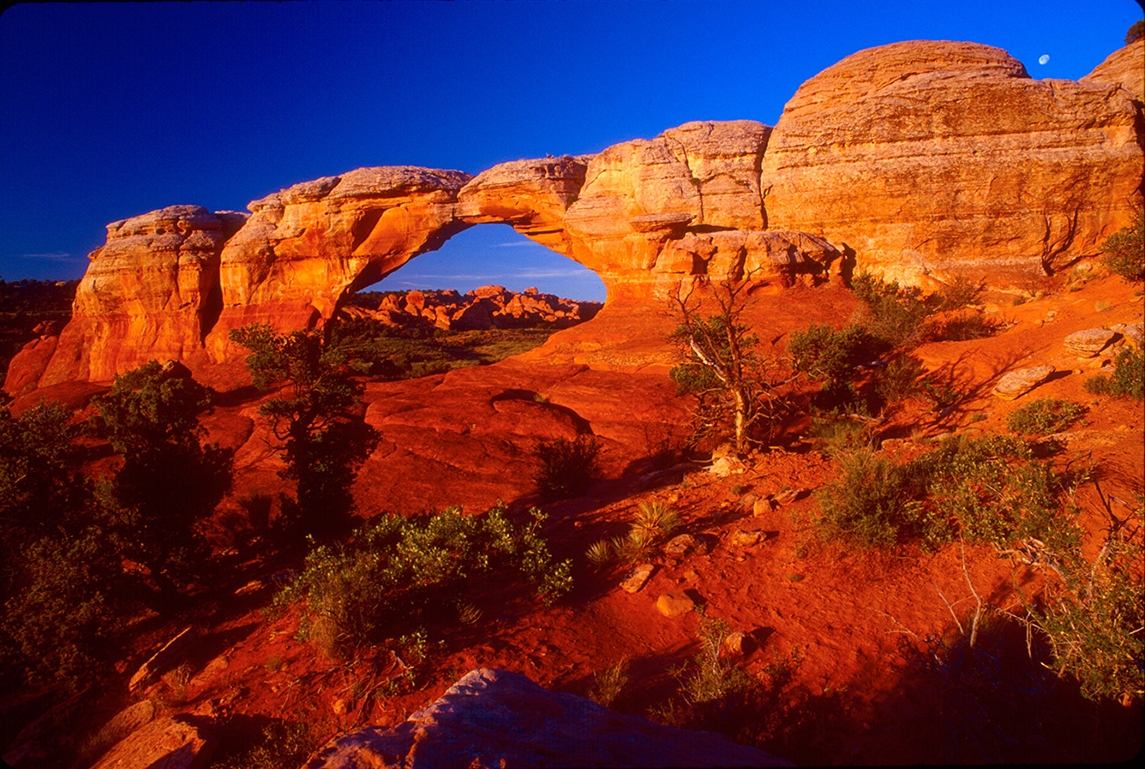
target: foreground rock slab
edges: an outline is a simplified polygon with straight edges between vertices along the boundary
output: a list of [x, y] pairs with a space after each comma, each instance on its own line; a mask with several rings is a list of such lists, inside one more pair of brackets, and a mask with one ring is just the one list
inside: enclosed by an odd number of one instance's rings
[[1054, 367], [1048, 364], [1039, 366], [1014, 370], [1004, 375], [998, 382], [993, 391], [996, 396], [1006, 400], [1015, 400], [1036, 387], [1047, 379], [1054, 371]]
[[732, 743], [714, 734], [670, 728], [637, 717], [619, 714], [581, 697], [548, 691], [521, 674], [482, 667], [465, 675], [438, 700], [395, 728], [373, 727], [335, 739], [306, 764], [305, 769], [340, 769], [400, 767], [407, 769], [443, 769], [447, 767], [645, 767], [787, 766], [791, 764], [764, 752]]
[[182, 717], [176, 716], [153, 721], [116, 744], [92, 769], [207, 769], [216, 748], [215, 740], [208, 734]]

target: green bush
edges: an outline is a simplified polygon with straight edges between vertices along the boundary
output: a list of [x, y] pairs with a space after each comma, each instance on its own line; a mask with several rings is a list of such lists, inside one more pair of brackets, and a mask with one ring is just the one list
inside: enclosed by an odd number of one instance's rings
[[1133, 224], [1123, 228], [1107, 238], [1103, 243], [1101, 261], [1110, 271], [1128, 281], [1135, 282], [1145, 280], [1145, 209], [1136, 212]]
[[534, 508], [529, 523], [514, 525], [501, 505], [482, 515], [466, 516], [456, 507], [436, 514], [412, 517], [387, 515], [356, 531], [348, 544], [318, 546], [307, 557], [304, 572], [274, 600], [277, 606], [305, 600], [303, 633], [333, 657], [351, 656], [360, 648], [377, 643], [406, 645], [419, 628], [434, 624], [451, 624], [458, 601], [479, 604], [487, 587], [505, 580], [512, 571], [518, 571], [536, 586], [537, 594], [548, 603], [571, 590], [571, 562], [554, 562], [539, 529], [545, 515]]
[[1085, 587], [1077, 590], [1065, 590], [1036, 607], [1036, 624], [1049, 640], [1053, 650], [1053, 667], [1059, 675], [1068, 675], [1078, 680], [1083, 695], [1092, 700], [1111, 699], [1126, 702], [1140, 700], [1145, 690], [1145, 641], [1141, 629], [1145, 622], [1145, 584], [1139, 569], [1140, 549], [1126, 547], [1120, 555], [1106, 554], [1105, 563], [1095, 564], [1090, 575], [1084, 575], [1076, 581]]
[[825, 535], [867, 546], [887, 546], [909, 539], [917, 539], [927, 548], [937, 548], [961, 538], [967, 542], [992, 543], [1005, 550], [1028, 539], [1038, 540], [1056, 552], [1072, 552], [1080, 538], [1080, 529], [1060, 511], [1058, 481], [1048, 463], [1034, 459], [1025, 441], [1007, 436], [989, 435], [974, 439], [957, 437], [902, 466], [865, 449], [839, 455], [841, 474], [837, 480], [824, 486], [817, 494], [821, 510], [817, 522]]
[[892, 545], [915, 526], [920, 514], [920, 502], [907, 469], [864, 448], [838, 456], [842, 474], [837, 481], [824, 486], [816, 494], [820, 507], [816, 523], [826, 537], [839, 539], [863, 546], [883, 547]]
[[541, 498], [547, 501], [569, 498], [581, 495], [587, 491], [598, 470], [599, 446], [592, 436], [580, 435], [574, 440], [559, 438], [539, 442], [533, 451], [540, 464], [534, 476]]
[[126, 557], [146, 567], [157, 594], [157, 609], [173, 608], [180, 604], [191, 583], [198, 577], [209, 548], [197, 525], [211, 514], [231, 485], [233, 451], [200, 442], [205, 433], [197, 416], [210, 402], [210, 392], [192, 379], [189, 371], [179, 365], [163, 367], [154, 361], [115, 378], [110, 391], [94, 400], [97, 410], [93, 425], [106, 436], [113, 449], [123, 457], [123, 465], [114, 478], [98, 487], [107, 525], [117, 534]]
[[0, 628], [0, 643], [14, 659], [4, 661], [23, 666], [26, 678], [33, 683], [59, 682], [75, 690], [99, 675], [118, 652], [116, 634], [130, 605], [131, 583], [124, 577], [115, 546], [102, 528], [92, 525], [73, 534], [45, 537], [28, 546], [17, 562], [21, 572], [19, 590], [6, 601]]
[[900, 287], [896, 281], [888, 282], [864, 272], [852, 279], [852, 290], [856, 297], [863, 301], [865, 306], [858, 322], [877, 338], [896, 348], [919, 342], [924, 338], [924, 321], [940, 307], [941, 300], [938, 296], [926, 297], [918, 287]]
[[1084, 381], [1083, 386], [1086, 391], [1098, 395], [1130, 397], [1139, 400], [1145, 400], [1145, 352], [1140, 348], [1125, 347], [1114, 360], [1114, 372], [1110, 375], [1098, 374]]
[[795, 369], [806, 374], [812, 379], [823, 383], [823, 387], [816, 400], [820, 406], [861, 412], [866, 410], [866, 406], [852, 380], [859, 365], [874, 361], [887, 350], [886, 344], [862, 327], [853, 325], [837, 330], [827, 325], [812, 325], [806, 329], [793, 332], [786, 348]]
[[876, 393], [887, 402], [897, 402], [918, 394], [921, 390], [923, 378], [925, 371], [920, 360], [913, 356], [906, 354], [900, 354], [889, 360], [882, 370], [875, 384]]
[[1064, 430], [1085, 415], [1085, 407], [1070, 400], [1047, 398], [1034, 401], [1011, 413], [1007, 419], [1007, 428], [1013, 432], [1025, 434], [1050, 434]]

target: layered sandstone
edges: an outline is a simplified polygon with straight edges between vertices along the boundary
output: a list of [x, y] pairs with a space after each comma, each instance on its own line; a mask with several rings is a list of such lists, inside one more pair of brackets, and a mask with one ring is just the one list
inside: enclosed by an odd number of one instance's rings
[[923, 285], [965, 274], [1003, 284], [1055, 272], [1098, 252], [1105, 237], [1127, 224], [1142, 200], [1141, 41], [1116, 52], [1080, 82], [1031, 79], [1021, 64], [999, 49], [971, 43], [907, 42], [861, 51], [820, 73], [797, 90], [774, 129], [754, 121], [690, 122], [652, 139], [623, 142], [592, 156], [521, 160], [496, 166], [478, 175], [405, 166], [362, 169], [301, 183], [250, 204], [250, 218], [179, 205], [109, 226], [108, 245], [96, 251], [75, 303], [73, 319], [55, 344], [43, 339], [13, 362], [8, 381], [25, 388], [68, 380], [102, 381], [151, 359], [181, 359], [197, 371], [238, 359], [228, 332], [256, 321], [283, 331], [320, 325], [331, 318], [350, 292], [371, 284], [468, 226], [500, 222], [598, 273], [616, 307], [661, 306], [675, 289], [698, 278], [755, 280], [790, 286], [801, 275], [820, 283], [829, 270], [869, 269], [904, 282]]
[[859, 264], [913, 283], [965, 273], [989, 275], [994, 282], [1058, 270], [1099, 251], [1102, 240], [1128, 222], [1132, 206], [1140, 202], [1142, 152], [1135, 129], [1135, 109], [1128, 92], [1116, 83], [1096, 79], [1080, 82], [1030, 79], [1021, 64], [999, 49], [971, 43], [906, 42], [858, 52], [807, 81], [789, 101], [771, 137], [761, 170], [769, 225], [811, 232], [853, 250]]
[[1138, 38], [1136, 41], [1112, 53], [1106, 60], [1087, 75], [1082, 77], [1079, 82], [1084, 83], [1106, 82], [1118, 84], [1128, 92], [1140, 109], [1145, 106], [1145, 43], [1145, 38]]
[[453, 216], [458, 192], [471, 177], [463, 172], [402, 166], [358, 169], [345, 174], [298, 184], [248, 205], [253, 216], [224, 248], [218, 273], [222, 307], [217, 323], [207, 341], [207, 349], [217, 362], [233, 350], [228, 338], [230, 330], [252, 323], [266, 323], [280, 331], [312, 327], [330, 318], [347, 290], [368, 286], [420, 254], [440, 247], [448, 238], [466, 226]]
[[108, 243], [91, 254], [89, 267], [77, 290], [71, 322], [63, 329], [54, 354], [39, 379], [40, 387], [71, 380], [101, 381], [152, 360], [190, 360], [202, 349], [204, 333], [211, 327], [219, 311], [218, 271], [222, 246], [241, 226], [247, 217], [233, 212], [212, 213], [199, 206], [172, 206], [108, 225]]

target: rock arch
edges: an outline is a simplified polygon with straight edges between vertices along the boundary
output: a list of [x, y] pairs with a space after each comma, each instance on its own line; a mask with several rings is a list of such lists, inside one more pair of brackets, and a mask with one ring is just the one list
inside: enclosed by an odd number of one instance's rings
[[103, 381], [153, 358], [171, 358], [204, 368], [234, 359], [227, 335], [234, 328], [261, 320], [284, 330], [318, 324], [331, 317], [345, 292], [372, 283], [470, 225], [500, 222], [599, 274], [612, 300], [650, 302], [689, 277], [822, 275], [841, 252], [831, 242], [848, 250], [862, 267], [913, 283], [928, 283], [969, 271], [1002, 283], [1045, 270], [1057, 270], [1097, 253], [1103, 239], [1128, 222], [1142, 202], [1141, 40], [1121, 49], [1081, 81], [1033, 81], [1018, 62], [999, 49], [971, 43], [917, 41], [861, 51], [812, 78], [797, 91], [774, 129], [753, 121], [689, 122], [650, 140], [627, 141], [590, 156], [551, 157], [500, 164], [478, 175], [405, 166], [363, 169], [298, 184], [250, 204], [250, 216], [178, 205], [109, 225], [107, 245], [93, 253], [69, 323], [58, 339], [34, 343], [13, 360], [5, 388], [23, 390], [69, 380]]

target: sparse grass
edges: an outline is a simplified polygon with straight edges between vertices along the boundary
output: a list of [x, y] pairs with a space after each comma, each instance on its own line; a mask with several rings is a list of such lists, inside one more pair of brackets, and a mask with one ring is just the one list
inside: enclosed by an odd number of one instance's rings
[[919, 393], [922, 387], [921, 381], [925, 372], [920, 360], [912, 355], [902, 354], [891, 359], [883, 369], [881, 375], [875, 385], [876, 392], [887, 402], [897, 402], [913, 396]]
[[1051, 434], [1066, 429], [1085, 414], [1085, 407], [1069, 400], [1046, 398], [1031, 402], [1011, 413], [1007, 419], [1007, 428], [1013, 432], [1025, 434]]
[[588, 695], [593, 701], [605, 707], [611, 707], [623, 693], [628, 683], [628, 658], [623, 658], [616, 664], [594, 674], [595, 683]]

